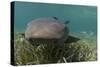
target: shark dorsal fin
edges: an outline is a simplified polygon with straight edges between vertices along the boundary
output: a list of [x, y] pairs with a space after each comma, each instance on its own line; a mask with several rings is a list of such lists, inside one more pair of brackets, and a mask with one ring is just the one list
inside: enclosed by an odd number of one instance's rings
[[57, 20], [58, 20], [58, 18], [54, 16], [53, 18]]
[[64, 24], [67, 24], [71, 21], [68, 20], [64, 22], [66, 23]]

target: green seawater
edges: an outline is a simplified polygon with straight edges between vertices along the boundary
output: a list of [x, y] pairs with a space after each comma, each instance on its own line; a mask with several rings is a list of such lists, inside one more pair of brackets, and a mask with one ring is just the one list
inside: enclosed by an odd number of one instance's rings
[[63, 22], [64, 22], [67, 20], [71, 22], [69, 23], [68, 26], [70, 30], [70, 32], [84, 32], [91, 33], [91, 32], [96, 35], [97, 31], [97, 7], [95, 6], [85, 6], [79, 5], [63, 4], [55, 4], [39, 3], [25, 2], [21, 2], [15, 1], [14, 10], [15, 11], [14, 14], [14, 28], [15, 32], [24, 32], [26, 28], [28, 23], [34, 19], [38, 18], [47, 17], [54, 17], [54, 16], [58, 18]]

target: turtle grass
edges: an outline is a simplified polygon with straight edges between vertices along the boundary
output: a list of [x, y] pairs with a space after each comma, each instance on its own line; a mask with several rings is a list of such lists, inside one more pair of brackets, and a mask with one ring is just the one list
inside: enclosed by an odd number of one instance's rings
[[[70, 43], [64, 43], [64, 45], [62, 46], [53, 45], [56, 44], [52, 42], [50, 43], [49, 44], [47, 40], [45, 43], [38, 42], [38, 39], [35, 43], [33, 40], [33, 43], [31, 43], [24, 38], [21, 34], [22, 33], [15, 33], [14, 36], [14, 64], [17, 65], [23, 65], [38, 64], [43, 64], [58, 63], [66, 63], [73, 62], [88, 61], [93, 61], [97, 60], [97, 57], [96, 46], [91, 47], [90, 45], [92, 44], [96, 45], [97, 44], [92, 42], [95, 42], [88, 39], [80, 39], [79, 41]], [[37, 44], [39, 45], [36, 45]]]

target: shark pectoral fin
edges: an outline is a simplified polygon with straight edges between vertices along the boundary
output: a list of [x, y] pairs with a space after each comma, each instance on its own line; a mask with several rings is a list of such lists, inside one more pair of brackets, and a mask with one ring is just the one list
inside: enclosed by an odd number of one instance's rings
[[68, 39], [64, 41], [66, 42], [64, 43], [71, 43], [79, 41], [80, 39], [76, 37], [72, 36], [68, 36]]
[[71, 22], [69, 21], [65, 21], [65, 24], [69, 24]]

